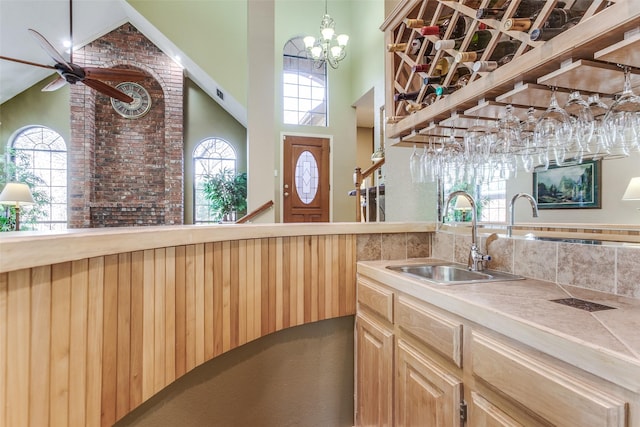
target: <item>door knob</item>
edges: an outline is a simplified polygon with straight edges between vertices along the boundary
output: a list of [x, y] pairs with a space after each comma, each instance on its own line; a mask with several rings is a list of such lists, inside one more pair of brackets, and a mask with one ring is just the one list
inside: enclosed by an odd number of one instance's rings
[[288, 197], [289, 195], [289, 193], [288, 192], [284, 192], [284, 197]]

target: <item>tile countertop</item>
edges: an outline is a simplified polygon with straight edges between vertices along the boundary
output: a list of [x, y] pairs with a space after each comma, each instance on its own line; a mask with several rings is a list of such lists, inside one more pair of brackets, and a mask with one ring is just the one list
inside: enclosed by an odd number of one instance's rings
[[[640, 393], [640, 300], [528, 278], [514, 281], [448, 285], [438, 285], [384, 268], [391, 265], [418, 264], [430, 259], [412, 259], [392, 261], [362, 261], [358, 263], [357, 272], [393, 288], [507, 336], [598, 376], [607, 379], [636, 393]], [[550, 301], [551, 300], [572, 297], [606, 305], [616, 309], [591, 312]]]

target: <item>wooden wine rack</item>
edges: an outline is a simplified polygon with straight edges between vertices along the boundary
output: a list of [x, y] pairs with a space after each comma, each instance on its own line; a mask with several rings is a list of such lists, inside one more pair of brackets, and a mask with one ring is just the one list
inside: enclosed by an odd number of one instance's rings
[[[623, 84], [623, 71], [617, 64], [632, 66], [632, 86], [640, 87], [640, 0], [616, 0], [607, 8], [608, 0], [593, 0], [578, 24], [546, 42], [530, 42], [528, 32], [503, 30], [503, 23], [513, 15], [521, 0], [512, 0], [501, 20], [475, 18], [477, 9], [486, 6], [490, 0], [405, 0], [397, 6], [380, 28], [385, 32], [385, 44], [406, 42], [410, 45], [412, 40], [421, 36], [419, 28], [411, 29], [404, 24], [404, 18], [419, 18], [436, 25], [448, 16], [454, 23], [458, 16], [466, 16], [468, 22], [466, 35], [460, 50], [464, 51], [481, 22], [493, 35], [480, 60], [488, 59], [499, 40], [507, 38], [521, 41], [512, 61], [491, 72], [472, 73], [469, 84], [449, 95], [441, 96], [432, 104], [412, 113], [405, 112], [406, 101], [394, 101], [394, 94], [424, 90], [422, 82], [424, 77], [433, 74], [437, 61], [445, 55], [454, 56], [456, 51], [436, 51], [428, 73], [413, 72], [412, 68], [424, 53], [427, 43], [423, 43], [419, 52], [414, 56], [405, 51], [387, 52], [385, 60], [386, 89], [385, 108], [387, 116], [386, 134], [393, 145], [410, 145], [417, 143], [438, 142], [438, 137], [460, 137], [473, 119], [495, 120], [503, 113], [501, 107], [511, 102], [522, 119], [527, 106], [531, 105], [542, 111], [548, 105], [550, 87], [557, 87], [559, 91], [559, 103], [572, 90], [599, 93], [611, 102], [613, 94], [621, 92]], [[548, 0], [531, 29], [541, 26], [556, 5], [558, 0]], [[442, 84], [447, 85], [453, 80], [457, 64], [453, 61]], [[519, 104], [512, 99], [528, 99], [537, 100], [529, 104]], [[449, 38], [454, 26], [450, 25], [443, 38]], [[432, 42], [438, 41], [437, 36], [425, 36]], [[574, 0], [563, 0], [568, 8]]]

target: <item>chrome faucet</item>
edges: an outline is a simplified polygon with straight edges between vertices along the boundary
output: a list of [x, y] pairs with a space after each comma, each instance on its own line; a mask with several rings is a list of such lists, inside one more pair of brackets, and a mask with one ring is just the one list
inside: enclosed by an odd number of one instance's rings
[[526, 193], [516, 193], [510, 201], [508, 208], [510, 220], [507, 229], [507, 236], [510, 237], [512, 236], [512, 230], [514, 225], [515, 219], [515, 212], [514, 205], [517, 199], [522, 197], [528, 199], [532, 209], [532, 217], [538, 217], [538, 207], [536, 202], [534, 198], [530, 194]]
[[468, 269], [474, 271], [482, 271], [485, 267], [485, 262], [491, 260], [491, 256], [483, 254], [480, 251], [477, 244], [478, 239], [477, 232], [477, 220], [476, 203], [473, 197], [468, 193], [464, 191], [456, 191], [451, 193], [450, 193], [445, 203], [444, 209], [443, 220], [444, 222], [444, 215], [447, 211], [451, 200], [457, 196], [461, 196], [467, 198], [471, 206], [472, 216], [472, 242], [468, 259]]

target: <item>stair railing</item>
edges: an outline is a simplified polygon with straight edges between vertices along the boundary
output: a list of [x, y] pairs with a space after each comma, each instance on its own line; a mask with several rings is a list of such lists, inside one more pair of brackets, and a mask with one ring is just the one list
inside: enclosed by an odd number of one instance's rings
[[[356, 222], [372, 222], [371, 213], [371, 194], [375, 193], [376, 208], [375, 211], [375, 221], [378, 222], [381, 220], [380, 215], [382, 208], [380, 205], [380, 174], [375, 172], [379, 170], [385, 163], [385, 158], [378, 160], [371, 166], [362, 172], [360, 167], [355, 167], [354, 177], [356, 208]], [[361, 188], [363, 183], [366, 183], [367, 178], [375, 173], [373, 186], [365, 185], [365, 189]]]

